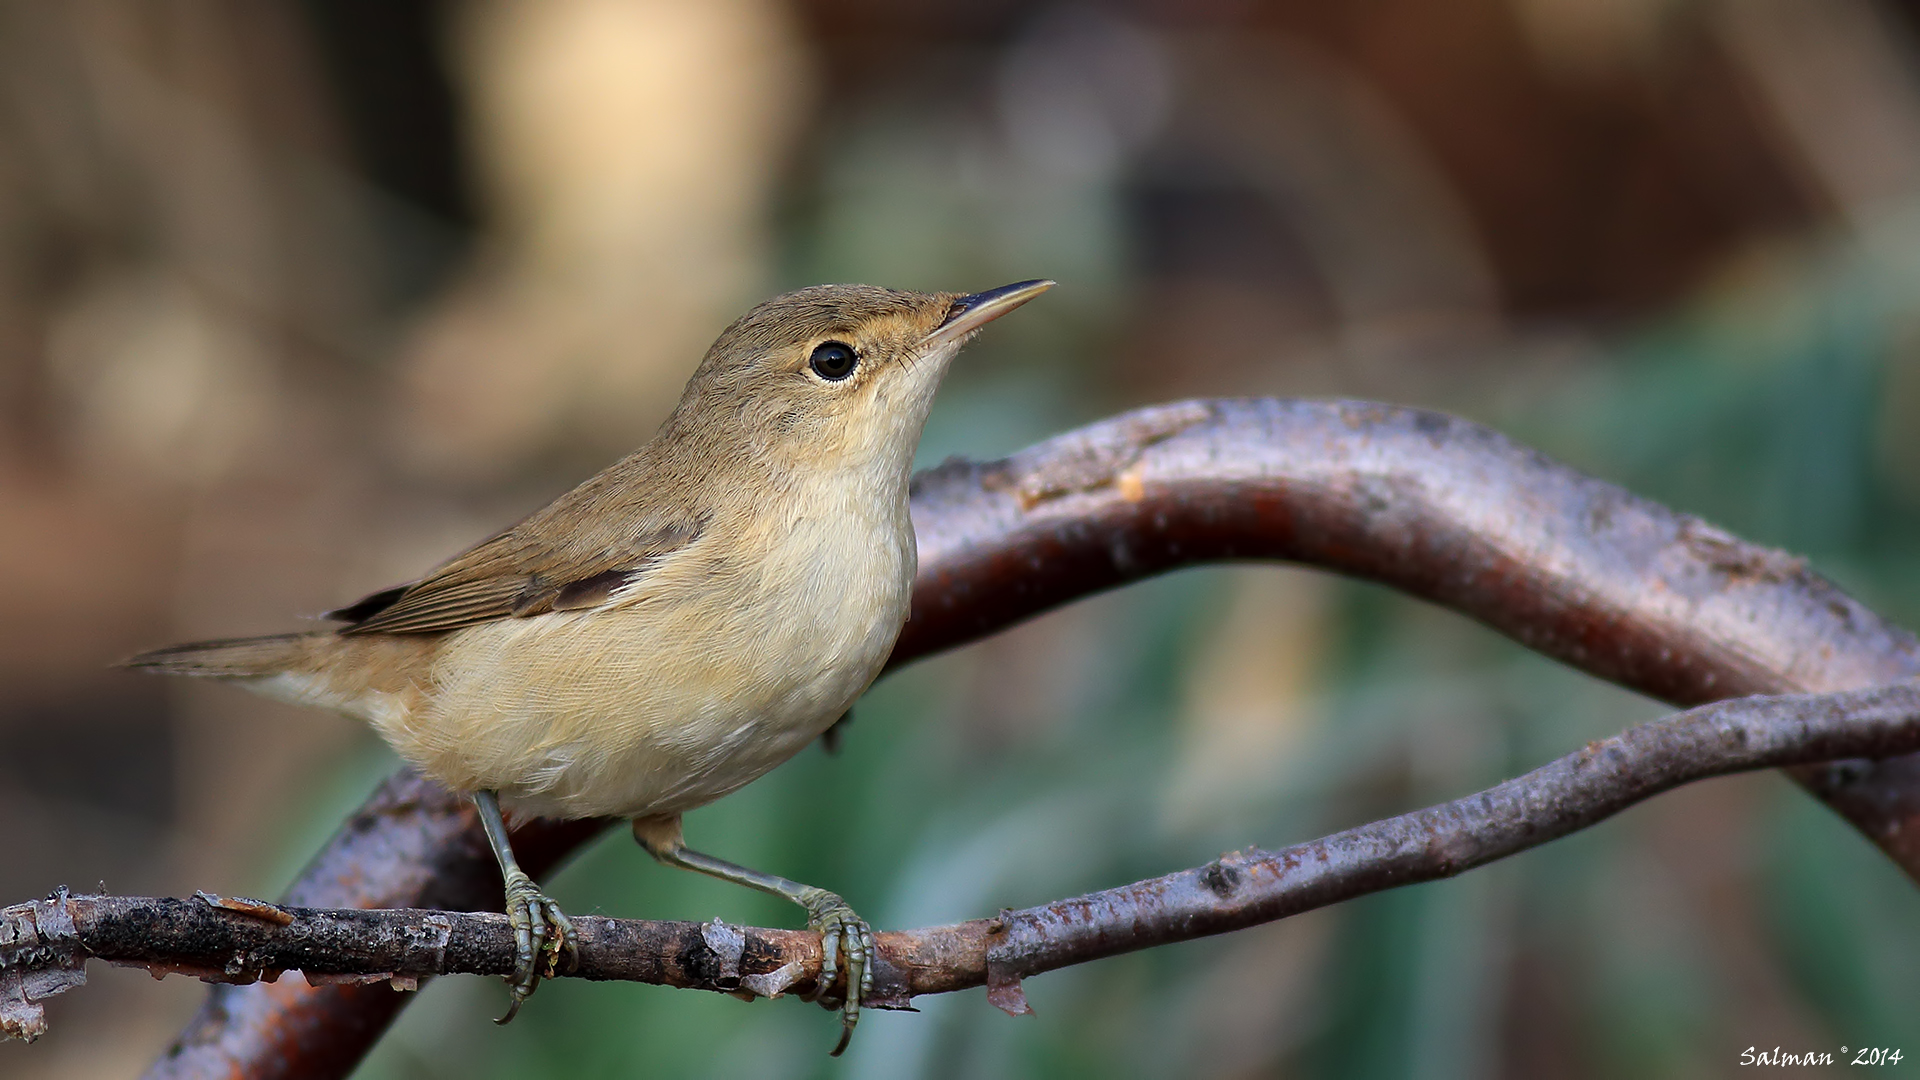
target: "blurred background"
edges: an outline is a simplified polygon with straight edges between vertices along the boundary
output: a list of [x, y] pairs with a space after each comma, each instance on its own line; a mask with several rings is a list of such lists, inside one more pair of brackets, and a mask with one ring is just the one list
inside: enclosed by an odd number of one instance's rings
[[[717, 329], [768, 293], [825, 280], [965, 291], [1045, 275], [1063, 286], [974, 345], [938, 401], [921, 457], [992, 456], [1121, 409], [1188, 395], [1354, 395], [1441, 408], [1494, 425], [1571, 463], [1766, 543], [1793, 549], [1896, 622], [1920, 621], [1920, 3], [1891, 0], [1376, 0], [1370, 4], [951, 0], [0, 0], [0, 903], [67, 886], [138, 894], [275, 893], [395, 761], [359, 724], [222, 689], [136, 678], [105, 667], [140, 646], [272, 630], [415, 574], [527, 512], [648, 437]], [[1744, 1048], [1920, 1047], [1920, 892], [1838, 820], [1772, 774], [1695, 785], [1563, 842], [1449, 882], [1401, 890], [1226, 937], [1096, 963], [1028, 981], [1036, 1018], [1009, 1020], [972, 991], [866, 1019], [847, 1059], [827, 1059], [836, 1023], [817, 1009], [629, 986], [552, 983], [504, 1030], [500, 984], [448, 978], [425, 989], [360, 1077], [1684, 1077], [1732, 1074]], [[1245, 844], [1280, 845], [1474, 790], [1661, 711], [1425, 605], [1310, 571], [1251, 565], [1186, 573], [1092, 600], [888, 678], [861, 705], [838, 758], [814, 750], [687, 822], [697, 847], [843, 892], [882, 928], [961, 920], [1193, 865]], [[202, 999], [199, 983], [94, 967], [92, 986], [55, 1002], [41, 1043], [0, 1045], [0, 1075], [25, 1078], [133, 1076]], [[569, 912], [793, 924], [786, 905], [655, 865], [614, 834], [563, 871], [553, 889]]]

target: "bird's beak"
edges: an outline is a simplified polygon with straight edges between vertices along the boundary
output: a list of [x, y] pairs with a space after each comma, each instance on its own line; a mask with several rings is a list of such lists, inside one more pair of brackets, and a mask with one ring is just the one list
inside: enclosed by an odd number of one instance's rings
[[1029, 280], [955, 298], [945, 321], [922, 342], [923, 349], [930, 350], [946, 344], [960, 342], [989, 322], [1011, 311], [1056, 285], [1052, 280]]

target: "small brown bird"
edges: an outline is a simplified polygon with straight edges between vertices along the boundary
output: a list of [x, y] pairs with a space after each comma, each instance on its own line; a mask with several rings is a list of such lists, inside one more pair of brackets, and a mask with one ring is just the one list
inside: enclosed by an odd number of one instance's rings
[[636, 839], [658, 860], [782, 896], [802, 906], [823, 938], [822, 994], [841, 983], [844, 1050], [871, 982], [872, 931], [837, 894], [694, 852], [682, 844], [680, 815], [753, 781], [825, 733], [880, 672], [907, 615], [917, 556], [908, 507], [909, 468], [934, 394], [955, 353], [980, 327], [1052, 287], [1052, 281], [1027, 281], [980, 293], [931, 295], [854, 285], [810, 287], [766, 301], [725, 329], [694, 373], [672, 415], [648, 444], [526, 519], [420, 578], [328, 614], [346, 625], [317, 632], [193, 643], [147, 652], [127, 662], [148, 671], [229, 679], [276, 698], [330, 708], [368, 721], [406, 760], [445, 785], [471, 795], [505, 878], [505, 903], [519, 946], [506, 1021], [575, 944], [572, 924], [515, 863], [500, 806], [539, 816], [631, 818]]

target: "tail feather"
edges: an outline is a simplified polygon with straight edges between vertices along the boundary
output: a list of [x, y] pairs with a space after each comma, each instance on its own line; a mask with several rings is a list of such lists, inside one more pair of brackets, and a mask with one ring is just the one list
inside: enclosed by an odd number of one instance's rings
[[141, 653], [122, 662], [121, 666], [158, 673], [221, 678], [253, 677], [280, 674], [296, 667], [306, 654], [305, 641], [311, 634], [283, 634], [257, 637], [225, 639], [180, 644]]

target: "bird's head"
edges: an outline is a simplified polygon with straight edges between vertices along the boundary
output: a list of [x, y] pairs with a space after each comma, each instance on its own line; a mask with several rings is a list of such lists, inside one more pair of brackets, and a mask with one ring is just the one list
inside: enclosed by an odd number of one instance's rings
[[957, 350], [981, 327], [1052, 287], [1053, 281], [1025, 281], [974, 294], [908, 292], [861, 285], [814, 286], [765, 300], [721, 333], [691, 379], [668, 427], [672, 432], [717, 454], [746, 454], [779, 469], [855, 468], [903, 474], [910, 463], [935, 392]]

